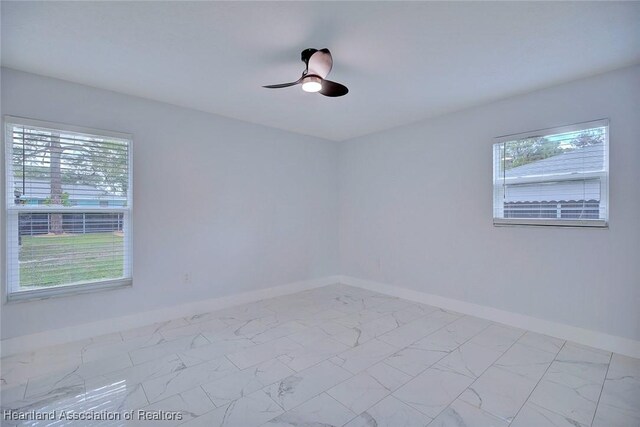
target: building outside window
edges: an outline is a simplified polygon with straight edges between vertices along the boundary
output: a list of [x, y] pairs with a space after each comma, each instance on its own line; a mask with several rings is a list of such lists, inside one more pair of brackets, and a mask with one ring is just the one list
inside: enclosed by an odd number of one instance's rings
[[494, 144], [494, 225], [540, 225], [605, 227], [608, 223], [608, 163], [609, 131], [608, 120], [598, 121], [504, 137]]

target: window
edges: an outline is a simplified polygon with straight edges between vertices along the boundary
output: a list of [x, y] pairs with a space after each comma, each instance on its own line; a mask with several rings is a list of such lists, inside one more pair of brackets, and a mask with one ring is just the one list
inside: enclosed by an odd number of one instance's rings
[[581, 226], [606, 227], [608, 220], [608, 158], [609, 128], [607, 119], [575, 125], [497, 138], [497, 142], [493, 145], [494, 225], [522, 224], [527, 225]]
[[132, 279], [131, 204], [131, 136], [123, 134], [86, 129], [5, 116], [6, 252], [8, 299], [15, 300], [102, 288], [129, 285]]

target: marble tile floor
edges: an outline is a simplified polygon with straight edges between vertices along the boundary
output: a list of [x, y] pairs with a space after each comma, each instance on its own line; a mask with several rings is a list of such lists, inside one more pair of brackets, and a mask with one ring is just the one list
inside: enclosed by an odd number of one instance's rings
[[[334, 285], [239, 306], [4, 358], [0, 361], [2, 426], [86, 425], [213, 426], [336, 426], [359, 427], [447, 426], [502, 427], [640, 427], [640, 360], [428, 306], [344, 285]], [[57, 411], [53, 420], [10, 420], [7, 414], [43, 414]], [[163, 415], [165, 420], [140, 420], [138, 410], [149, 417]], [[104, 419], [73, 420], [71, 415]], [[133, 412], [133, 420], [124, 419]]]

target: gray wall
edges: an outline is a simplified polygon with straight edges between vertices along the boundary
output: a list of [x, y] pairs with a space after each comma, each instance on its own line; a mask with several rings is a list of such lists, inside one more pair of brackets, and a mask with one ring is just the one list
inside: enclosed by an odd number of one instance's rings
[[[633, 67], [517, 97], [349, 141], [340, 146], [340, 236], [341, 270], [343, 274], [484, 305], [638, 340], [640, 331], [640, 67]], [[513, 228], [496, 228], [492, 224], [492, 139], [497, 136], [592, 120], [610, 117], [610, 229]]]
[[[640, 340], [640, 167], [640, 67], [633, 67], [338, 144], [137, 98], [10, 70], [2, 70], [2, 113], [134, 134], [134, 288], [33, 302], [2, 305], [2, 338], [8, 338], [142, 311], [340, 273]], [[492, 139], [496, 136], [608, 117], [611, 121], [610, 229], [604, 230], [544, 228], [494, 228], [492, 224]], [[191, 272], [192, 284], [182, 284], [182, 274]]]
[[[338, 270], [338, 183], [336, 143], [259, 126], [187, 109], [2, 68], [2, 114], [13, 115], [134, 134], [134, 287], [127, 289], [46, 300], [2, 305], [2, 339], [174, 305], [336, 274]], [[191, 283], [183, 284], [183, 274], [191, 273]]]

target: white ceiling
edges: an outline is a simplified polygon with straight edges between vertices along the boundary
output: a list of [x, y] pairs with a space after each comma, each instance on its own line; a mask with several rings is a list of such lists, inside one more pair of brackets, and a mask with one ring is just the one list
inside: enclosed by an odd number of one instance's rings
[[[640, 2], [546, 2], [540, 3], [518, 2], [232, 2], [2, 2], [2, 65], [9, 67], [162, 101], [274, 127], [340, 141], [433, 116], [640, 62]], [[262, 89], [262, 85], [297, 80], [304, 67], [299, 52], [308, 47], [328, 47], [333, 52], [334, 68], [329, 78], [347, 85], [351, 92], [343, 98], [329, 98], [304, 92], [298, 87], [275, 90]]]

